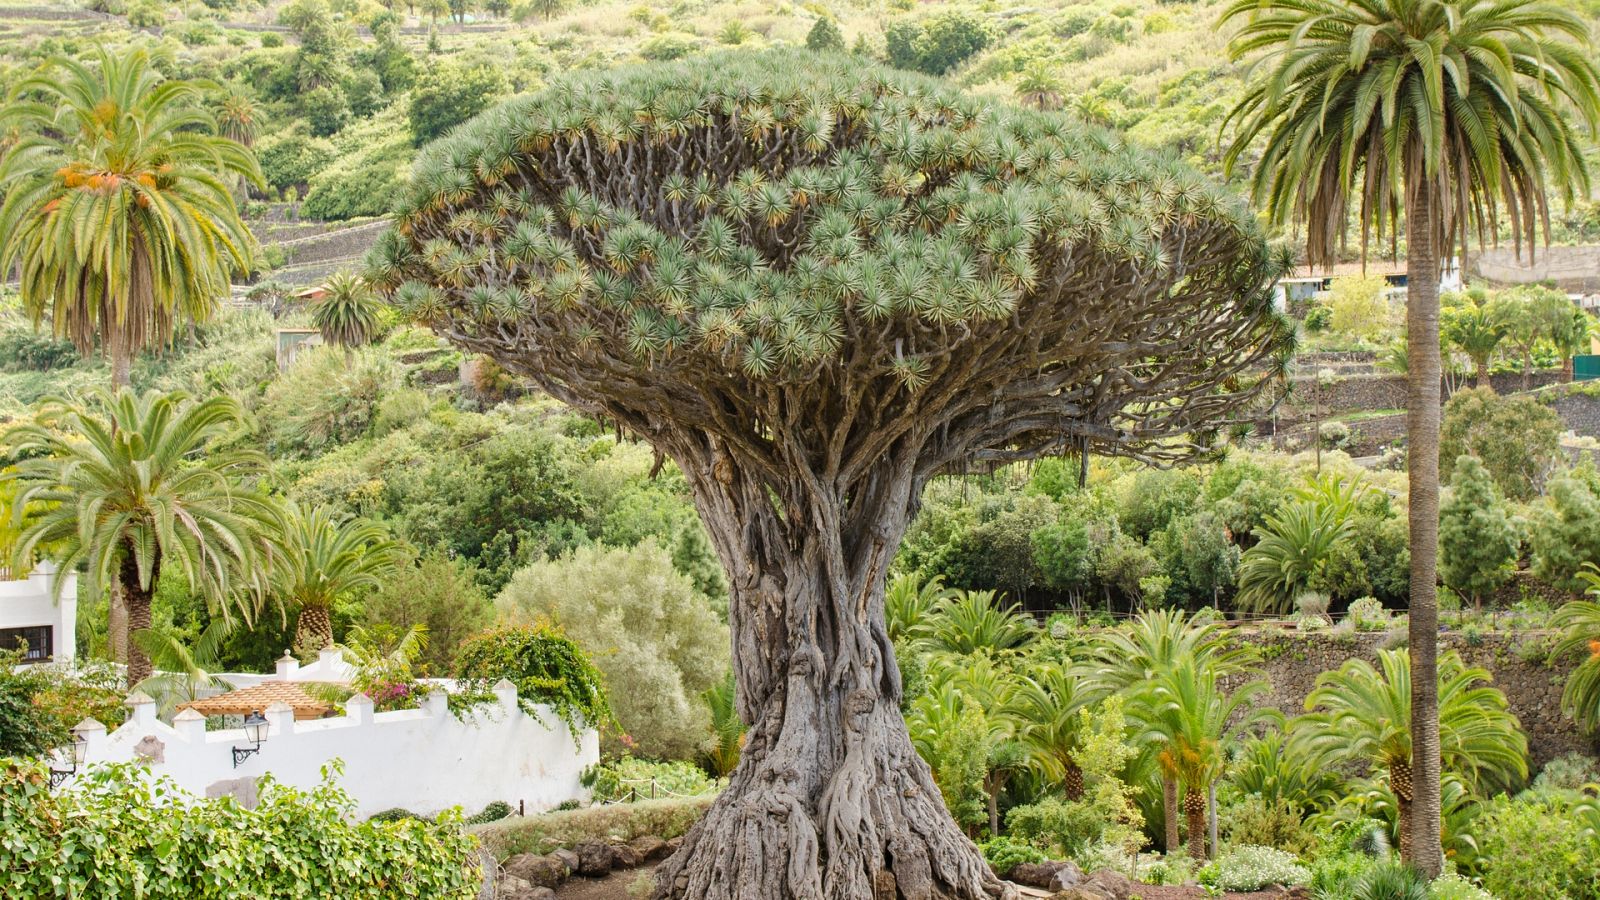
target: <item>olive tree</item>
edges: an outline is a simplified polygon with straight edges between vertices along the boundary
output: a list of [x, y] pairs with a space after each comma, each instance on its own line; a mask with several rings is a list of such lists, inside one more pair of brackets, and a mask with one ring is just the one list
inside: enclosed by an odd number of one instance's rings
[[947, 813], [900, 715], [901, 682], [884, 616], [885, 575], [927, 481], [939, 472], [1082, 451], [1174, 463], [1204, 451], [1214, 429], [1263, 395], [1282, 372], [1290, 333], [1267, 293], [1278, 266], [1250, 215], [1185, 168], [1053, 115], [976, 100], [922, 77], [800, 51], [734, 53], [562, 78], [541, 94], [510, 100], [422, 152], [395, 227], [374, 249], [370, 277], [402, 310], [463, 348], [490, 355], [559, 399], [637, 434], [681, 468], [727, 575], [738, 712], [751, 729], [731, 783], [657, 874], [657, 897], [868, 898], [888, 882], [907, 898], [1001, 896], [1006, 890]]

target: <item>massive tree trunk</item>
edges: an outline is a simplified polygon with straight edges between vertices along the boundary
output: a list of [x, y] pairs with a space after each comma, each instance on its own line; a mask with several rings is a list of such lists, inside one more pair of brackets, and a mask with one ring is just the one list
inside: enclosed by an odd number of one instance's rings
[[1441, 773], [1437, 671], [1438, 616], [1436, 570], [1439, 516], [1440, 360], [1437, 239], [1435, 199], [1429, 178], [1407, 178], [1408, 195], [1407, 226], [1408, 257], [1407, 328], [1409, 366], [1407, 431], [1408, 439], [1410, 582], [1409, 622], [1413, 803], [1409, 822], [1401, 825], [1409, 830], [1413, 852], [1405, 857], [1421, 874], [1436, 878], [1442, 866], [1440, 833]]
[[[127, 630], [130, 635], [151, 627], [151, 603], [154, 587], [159, 576], [159, 563], [151, 575], [149, 587], [140, 584], [137, 562], [131, 549], [126, 551], [120, 567], [120, 579], [127, 612]], [[153, 669], [150, 659], [138, 643], [130, 639], [126, 641], [127, 651], [127, 680], [130, 690], [152, 674]]]
[[885, 570], [911, 516], [915, 489], [907, 460], [886, 463], [846, 499], [826, 489], [823, 478], [801, 477], [775, 496], [712, 446], [703, 456], [677, 455], [728, 575], [738, 710], [749, 728], [744, 751], [729, 785], [657, 874], [656, 898], [761, 898], [770, 900], [893, 897], [889, 883], [907, 900], [1011, 896], [1012, 890], [998, 880], [947, 812], [930, 771], [913, 747], [899, 707], [901, 683], [884, 620]]

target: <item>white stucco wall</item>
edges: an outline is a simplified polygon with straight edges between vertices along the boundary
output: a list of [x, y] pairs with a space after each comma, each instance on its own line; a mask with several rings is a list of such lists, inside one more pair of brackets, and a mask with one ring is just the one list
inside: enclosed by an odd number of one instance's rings
[[520, 709], [514, 688], [504, 682], [496, 689], [497, 704], [481, 706], [463, 722], [448, 710], [442, 693], [431, 694], [423, 708], [373, 714], [371, 700], [359, 694], [346, 704], [346, 716], [296, 723], [286, 705], [268, 710], [269, 736], [259, 751], [234, 769], [231, 747], [249, 745], [242, 730], [204, 731], [204, 719], [191, 711], [181, 712], [170, 727], [156, 718], [155, 705], [136, 694], [130, 719], [111, 734], [88, 727], [85, 764], [145, 760], [152, 775], [165, 775], [196, 796], [238, 793], [237, 781], [270, 772], [276, 781], [308, 789], [320, 782], [322, 768], [336, 757], [345, 763], [340, 784], [354, 799], [361, 817], [398, 806], [425, 815], [460, 805], [470, 815], [496, 799], [532, 813], [587, 796], [579, 781], [581, 771], [598, 760], [598, 735], [590, 728], [577, 741], [554, 714], [545, 710], [538, 721]]
[[14, 580], [0, 580], [0, 628], [17, 628], [47, 626], [53, 629], [54, 661], [71, 663], [75, 655], [75, 626], [77, 611], [77, 574], [71, 571], [62, 576], [59, 604], [53, 589], [58, 570], [50, 562], [42, 562], [25, 578]]

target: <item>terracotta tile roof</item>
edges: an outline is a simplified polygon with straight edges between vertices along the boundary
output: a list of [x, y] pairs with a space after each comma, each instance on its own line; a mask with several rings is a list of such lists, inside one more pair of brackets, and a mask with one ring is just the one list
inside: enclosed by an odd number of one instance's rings
[[275, 703], [282, 702], [293, 708], [295, 720], [318, 719], [332, 712], [334, 708], [329, 704], [311, 697], [300, 684], [284, 681], [268, 681], [257, 685], [183, 704], [178, 709], [193, 709], [204, 715], [246, 715], [252, 712], [263, 712]]

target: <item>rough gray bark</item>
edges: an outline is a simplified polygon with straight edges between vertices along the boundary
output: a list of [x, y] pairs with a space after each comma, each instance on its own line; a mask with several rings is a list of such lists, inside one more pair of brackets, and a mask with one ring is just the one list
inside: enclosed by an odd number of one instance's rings
[[1441, 828], [1441, 772], [1437, 664], [1438, 609], [1436, 576], [1439, 512], [1440, 377], [1437, 212], [1429, 178], [1407, 178], [1408, 195], [1407, 226], [1408, 247], [1407, 334], [1409, 363], [1407, 428], [1408, 442], [1410, 589], [1408, 632], [1411, 678], [1412, 799], [1409, 822], [1402, 821], [1402, 829], [1410, 834], [1410, 853], [1402, 853], [1419, 872], [1431, 878], [1439, 876], [1442, 865]]
[[[159, 563], [152, 572], [150, 587], [140, 585], [137, 562], [131, 548], [125, 550], [119, 577], [126, 606], [127, 634], [132, 634], [150, 628], [152, 623], [152, 594], [159, 572]], [[151, 675], [153, 670], [150, 659], [144, 650], [134, 640], [127, 640], [127, 682], [130, 689]]]

